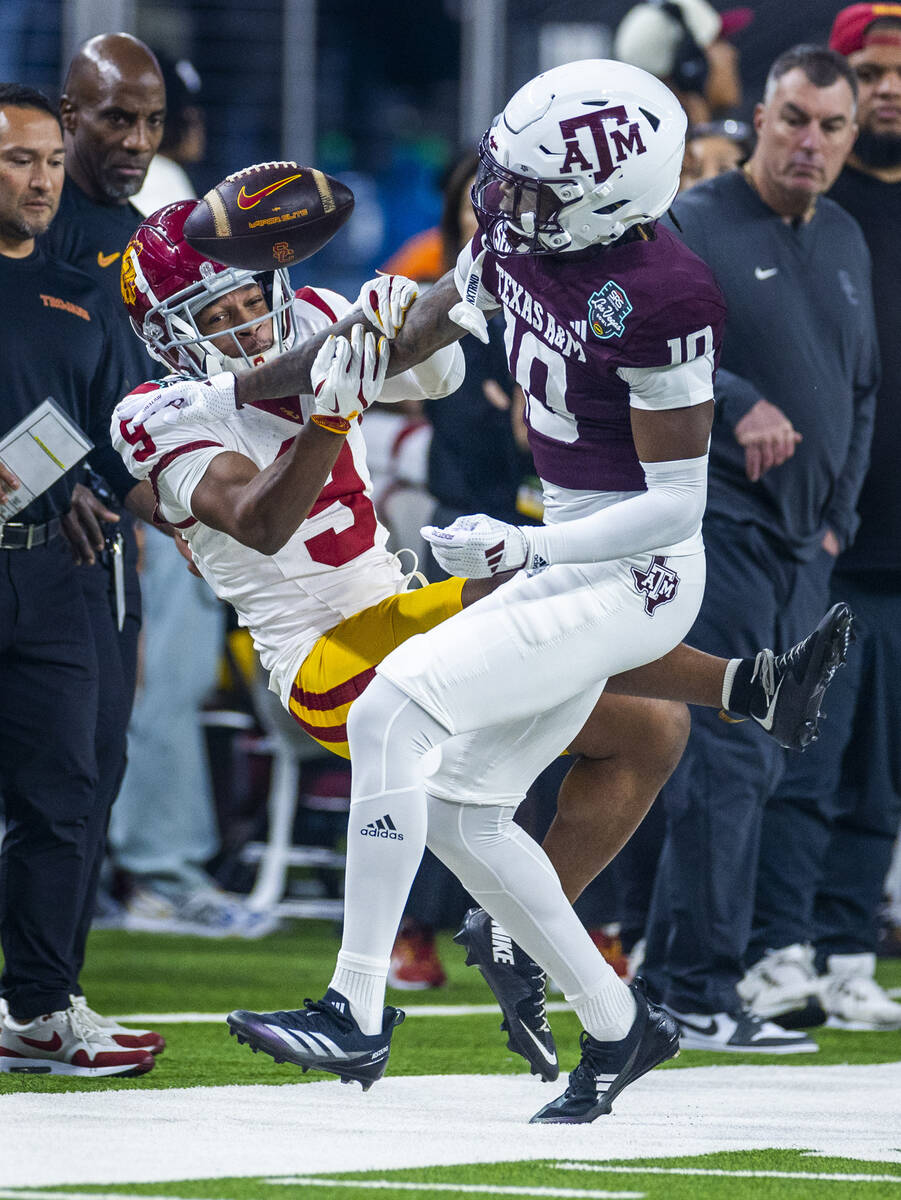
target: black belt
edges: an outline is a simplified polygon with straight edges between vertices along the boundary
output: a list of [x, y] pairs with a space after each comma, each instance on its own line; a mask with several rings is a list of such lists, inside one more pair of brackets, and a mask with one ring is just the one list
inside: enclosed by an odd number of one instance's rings
[[40, 524], [29, 524], [9, 522], [0, 525], [0, 549], [9, 550], [23, 549], [27, 550], [47, 544], [59, 535], [61, 526], [60, 518], [53, 518], [48, 522]]

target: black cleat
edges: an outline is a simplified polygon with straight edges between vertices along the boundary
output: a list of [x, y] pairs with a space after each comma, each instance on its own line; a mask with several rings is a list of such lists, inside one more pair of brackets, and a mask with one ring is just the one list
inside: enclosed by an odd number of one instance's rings
[[583, 1030], [580, 1040], [582, 1054], [578, 1066], [570, 1073], [568, 1086], [563, 1094], [540, 1110], [531, 1119], [530, 1123], [586, 1123], [611, 1112], [613, 1099], [626, 1087], [656, 1066], [678, 1054], [680, 1034], [678, 1024], [666, 1013], [648, 1001], [640, 984], [633, 983], [630, 988], [636, 1001], [637, 1011], [635, 1020], [627, 1036], [618, 1042], [599, 1042]]
[[830, 609], [811, 634], [783, 654], [776, 655], [770, 650], [762, 650], [756, 657], [751, 684], [752, 694], [749, 715], [784, 748], [802, 750], [819, 736], [820, 707], [826, 690], [837, 668], [845, 663], [852, 632], [853, 614], [845, 603], [837, 603]]
[[532, 1073], [540, 1076], [545, 1081], [555, 1081], [559, 1075], [559, 1067], [554, 1039], [547, 1020], [545, 1001], [546, 976], [538, 964], [523, 952], [491, 917], [482, 908], [472, 908], [465, 915], [462, 927], [453, 940], [467, 949], [466, 965], [476, 965], [495, 996], [504, 1016], [501, 1029], [509, 1034], [507, 1048], [527, 1059]]
[[304, 1073], [310, 1069], [326, 1071], [339, 1076], [344, 1084], [359, 1080], [365, 1092], [385, 1074], [393, 1029], [406, 1018], [403, 1011], [390, 1006], [384, 1008], [382, 1033], [373, 1035], [364, 1035], [352, 1016], [347, 1000], [333, 989], [328, 989], [322, 1000], [316, 1002], [305, 999], [305, 1009], [262, 1014], [238, 1009], [227, 1016], [230, 1032], [241, 1044], [248, 1044], [255, 1053], [260, 1050], [270, 1055], [277, 1063], [290, 1062], [300, 1066]]

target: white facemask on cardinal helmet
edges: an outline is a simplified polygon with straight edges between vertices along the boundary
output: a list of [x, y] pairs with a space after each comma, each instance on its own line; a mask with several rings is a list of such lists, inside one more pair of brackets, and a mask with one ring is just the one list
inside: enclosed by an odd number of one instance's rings
[[678, 189], [687, 123], [686, 116], [674, 94], [653, 75], [630, 65], [608, 60], [582, 60], [546, 71], [522, 87], [511, 99], [481, 141], [479, 168], [471, 196], [489, 247], [498, 254], [543, 254], [575, 251], [617, 240], [633, 225], [658, 219], [669, 207]]

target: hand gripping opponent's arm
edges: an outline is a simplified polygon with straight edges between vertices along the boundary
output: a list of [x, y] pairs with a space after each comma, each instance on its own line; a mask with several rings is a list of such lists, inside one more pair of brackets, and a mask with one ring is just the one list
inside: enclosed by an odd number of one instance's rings
[[[309, 393], [315, 397], [314, 419], [337, 432], [348, 432], [349, 420], [358, 416], [380, 395], [389, 361], [388, 338], [365, 331], [362, 324], [358, 323], [351, 328], [349, 338], [328, 330], [311, 365]], [[114, 427], [121, 421], [131, 424], [144, 424], [159, 411], [165, 424], [207, 424], [226, 419], [240, 406], [236, 398], [236, 375], [224, 371], [205, 380], [181, 379], [156, 386], [148, 384], [138, 388], [117, 405], [113, 419]]]
[[[452, 271], [448, 273], [424, 294], [416, 298], [407, 311], [403, 327], [392, 342], [388, 376], [392, 377], [425, 360], [437, 351], [454, 343], [463, 336], [464, 331], [447, 316], [459, 299]], [[358, 308], [328, 330], [321, 332], [275, 360], [242, 375], [237, 379], [236, 396], [238, 404], [299, 394], [311, 394], [310, 369], [318, 351], [328, 335], [344, 333], [361, 320], [376, 333], [385, 333], [384, 328], [366, 322], [362, 310]]]

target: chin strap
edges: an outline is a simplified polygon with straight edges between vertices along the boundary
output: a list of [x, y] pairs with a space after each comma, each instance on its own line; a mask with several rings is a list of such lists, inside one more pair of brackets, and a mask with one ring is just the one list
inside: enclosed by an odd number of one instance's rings
[[467, 332], [472, 334], [485, 344], [489, 343], [489, 336], [486, 318], [478, 305], [478, 297], [480, 292], [483, 267], [486, 251], [484, 248], [473, 260], [463, 292], [463, 298], [449, 310], [448, 317]]

